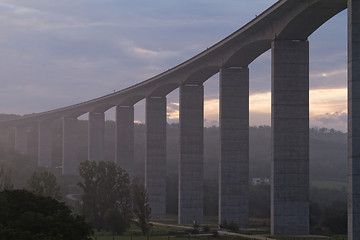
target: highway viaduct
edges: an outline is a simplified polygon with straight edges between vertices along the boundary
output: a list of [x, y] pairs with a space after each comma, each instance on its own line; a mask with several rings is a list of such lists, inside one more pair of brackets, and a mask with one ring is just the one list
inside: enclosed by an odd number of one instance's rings
[[203, 223], [203, 110], [204, 92], [203, 83], [214, 74], [219, 73], [220, 130], [221, 150], [219, 178], [219, 222], [232, 221], [242, 228], [247, 228], [249, 213], [248, 201], [249, 189], [249, 71], [248, 65], [264, 52], [271, 49], [272, 55], [271, 93], [272, 91], [271, 110], [272, 167], [271, 172], [271, 233], [279, 235], [305, 235], [309, 233], [309, 46], [308, 37], [325, 22], [348, 7], [348, 174], [349, 178], [348, 201], [348, 239], [360, 239], [360, 0], [280, 0], [256, 18], [226, 38], [199, 54], [179, 65], [147, 80], [117, 92], [78, 104], [41, 113], [24, 116], [18, 119], [0, 122], [1, 131], [6, 132], [10, 128], [16, 128], [15, 149], [23, 153], [27, 152], [26, 132], [34, 123], [38, 125], [38, 166], [51, 168], [51, 125], [54, 120], [63, 119], [63, 157], [62, 170], [64, 175], [76, 174], [78, 166], [75, 143], [77, 120], [79, 116], [88, 113], [89, 117], [88, 159], [95, 161], [104, 160], [104, 112], [116, 106], [116, 162], [131, 174], [134, 151], [134, 104], [146, 98], [146, 152], [145, 183], [154, 220], [165, 218], [166, 154], [166, 95], [179, 87], [179, 106], [180, 136], [178, 220], [180, 224]]

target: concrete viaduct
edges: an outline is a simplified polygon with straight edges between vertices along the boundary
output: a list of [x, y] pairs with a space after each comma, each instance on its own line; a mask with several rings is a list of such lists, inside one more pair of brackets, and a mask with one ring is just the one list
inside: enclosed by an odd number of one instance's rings
[[166, 152], [166, 96], [176, 88], [180, 88], [180, 134], [178, 222], [184, 224], [203, 223], [203, 108], [204, 92], [203, 83], [210, 77], [219, 72], [220, 80], [220, 129], [221, 149], [219, 187], [219, 223], [225, 220], [235, 222], [242, 228], [247, 228], [249, 211], [248, 203], [249, 183], [249, 64], [270, 48], [272, 52], [271, 90], [272, 94], [271, 108], [272, 142], [271, 195], [271, 233], [281, 235], [301, 235], [309, 233], [309, 46], [308, 37], [326, 21], [348, 7], [348, 167], [349, 171], [348, 210], [349, 239], [360, 239], [360, 0], [280, 0], [256, 18], [218, 43], [190, 59], [171, 69], [147, 80], [112, 94], [67, 107], [22, 117], [17, 119], [0, 122], [0, 127], [3, 132], [15, 127], [15, 148], [24, 154], [27, 150], [26, 130], [35, 123], [39, 125], [38, 154], [38, 166], [51, 167], [51, 124], [54, 120], [63, 119], [63, 174], [76, 174], [78, 164], [74, 140], [76, 135], [77, 117], [89, 113], [88, 159], [95, 161], [104, 160], [104, 114], [106, 110], [116, 106], [116, 162], [131, 174], [134, 151], [133, 136], [134, 104], [146, 98], [146, 186], [154, 220], [165, 218]]

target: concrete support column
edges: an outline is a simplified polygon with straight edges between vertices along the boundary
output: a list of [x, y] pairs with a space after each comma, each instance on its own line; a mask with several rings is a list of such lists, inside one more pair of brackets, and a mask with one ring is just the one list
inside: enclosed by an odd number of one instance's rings
[[351, 240], [360, 239], [360, 1], [350, 0], [348, 2], [348, 179], [348, 239]]
[[14, 146], [15, 150], [19, 152], [19, 153], [26, 154], [28, 153], [28, 127], [23, 125], [18, 125], [20, 126], [16, 126], [15, 133], [15, 144]]
[[134, 150], [134, 106], [116, 106], [116, 140], [115, 155], [117, 164], [127, 172], [132, 179], [133, 175]]
[[203, 223], [203, 117], [204, 95], [204, 89], [203, 85], [189, 85], [181, 85], [179, 99], [180, 103], [179, 110], [180, 116], [179, 120], [180, 124], [180, 151], [179, 174], [178, 217], [179, 224], [192, 224], [196, 223], [201, 224]]
[[271, 134], [272, 146], [271, 191], [271, 233], [275, 235], [304, 235], [309, 234], [309, 44], [307, 40], [275, 40], [272, 44], [272, 110], [271, 114], [272, 130]]
[[146, 100], [146, 149], [145, 172], [145, 185], [147, 192], [151, 209], [152, 210], [151, 215], [152, 219], [166, 219], [166, 97], [148, 97]]
[[221, 149], [219, 179], [219, 225], [225, 221], [228, 223], [234, 222], [239, 228], [247, 228], [249, 216], [249, 70], [247, 66], [242, 68], [221, 68], [220, 73], [220, 135]]
[[50, 122], [39, 122], [38, 147], [38, 166], [40, 167], [51, 168], [52, 166], [52, 126]]
[[78, 175], [78, 170], [77, 147], [77, 123], [78, 121], [76, 117], [72, 118], [63, 118], [63, 149], [62, 170], [62, 174], [65, 175]]
[[105, 120], [105, 116], [104, 112], [90, 112], [89, 115], [89, 125], [88, 152], [88, 160], [91, 161], [99, 162], [100, 161], [104, 161], [104, 140]]

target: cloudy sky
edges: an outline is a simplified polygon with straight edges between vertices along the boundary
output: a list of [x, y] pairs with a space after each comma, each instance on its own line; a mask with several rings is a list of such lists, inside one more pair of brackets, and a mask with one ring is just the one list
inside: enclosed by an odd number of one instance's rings
[[[0, 27], [1, 31], [0, 46], [0, 113], [26, 114], [40, 112], [73, 104], [123, 89], [160, 73], [184, 61], [219, 41], [242, 26], [276, 2], [275, 0], [108, 0], [63, 0], [59, 1], [39, 0], [0, 0]], [[310, 126], [326, 127], [346, 131], [347, 113], [346, 97], [347, 71], [347, 33], [346, 10], [326, 23], [310, 37]], [[250, 125], [270, 125], [270, 50], [250, 64]], [[218, 75], [205, 82], [205, 125], [210, 126], [218, 123]], [[168, 121], [177, 121], [178, 91], [174, 91], [168, 97]], [[136, 104], [136, 121], [144, 121], [144, 100]], [[113, 119], [115, 110], [111, 109], [106, 113], [107, 119]]]

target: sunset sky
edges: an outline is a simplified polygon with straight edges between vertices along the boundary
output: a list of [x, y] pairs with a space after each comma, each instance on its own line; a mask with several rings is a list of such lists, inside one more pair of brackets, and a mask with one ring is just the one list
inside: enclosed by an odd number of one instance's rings
[[[271, 0], [153, 0], [63, 0], [59, 1], [39, 0], [1, 0], [0, 5], [0, 26], [1, 30], [0, 47], [0, 113], [26, 114], [45, 111], [81, 102], [123, 89], [160, 73], [184, 61], [214, 44], [238, 29], [277, 1]], [[324, 127], [347, 131], [347, 14], [345, 10], [326, 23], [310, 37], [310, 126]], [[270, 125], [270, 77], [270, 50], [250, 64], [250, 125]], [[218, 74], [205, 82], [205, 126], [218, 125]], [[168, 117], [170, 122], [177, 121], [178, 113], [178, 90], [168, 95]], [[135, 120], [144, 122], [144, 100], [135, 105]], [[107, 119], [114, 119], [114, 110], [110, 109], [106, 114]]]

